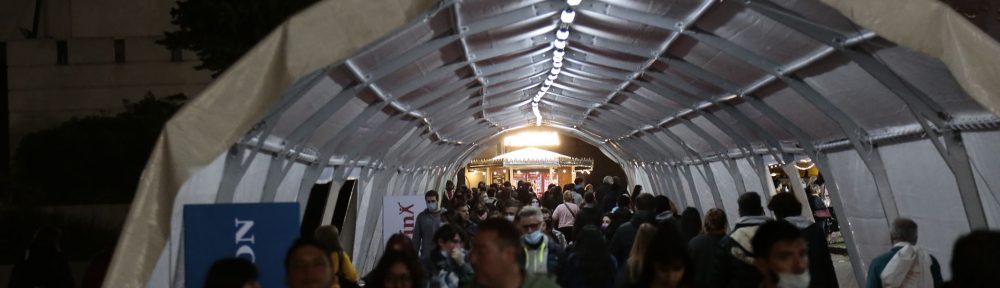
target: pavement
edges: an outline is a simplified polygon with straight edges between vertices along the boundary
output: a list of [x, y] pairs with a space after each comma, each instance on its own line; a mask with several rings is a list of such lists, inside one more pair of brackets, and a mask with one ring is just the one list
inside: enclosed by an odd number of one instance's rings
[[844, 255], [836, 254], [831, 254], [834, 267], [837, 275], [838, 281], [839, 286], [843, 288], [858, 288], [857, 282], [854, 277], [853, 267], [848, 256]]

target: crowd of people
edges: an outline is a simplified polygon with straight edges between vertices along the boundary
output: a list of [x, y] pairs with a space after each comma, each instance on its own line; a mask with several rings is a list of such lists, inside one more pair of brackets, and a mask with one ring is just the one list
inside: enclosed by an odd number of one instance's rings
[[[538, 198], [527, 183], [480, 184], [471, 189], [448, 182], [443, 192], [427, 191], [424, 196], [428, 208], [418, 214], [412, 238], [401, 234], [392, 235], [373, 270], [361, 279], [337, 240], [336, 228], [320, 226], [314, 238], [300, 239], [290, 248], [285, 263], [288, 287], [523, 287], [840, 287], [828, 249], [825, 224], [803, 214], [803, 204], [791, 193], [775, 193], [765, 205], [775, 217], [766, 216], [760, 193], [746, 192], [737, 199], [739, 220], [730, 227], [725, 210], [713, 207], [703, 214], [691, 206], [681, 210], [668, 197], [645, 192], [637, 184], [629, 193], [619, 178], [605, 177], [596, 189], [581, 179], [563, 186], [552, 185]], [[995, 287], [991, 272], [1000, 271], [1000, 231], [975, 231], [956, 242], [952, 263], [953, 278], [947, 283], [942, 280], [940, 263], [924, 249], [917, 246], [917, 225], [913, 220], [902, 218], [894, 220], [891, 229], [892, 248], [869, 264], [867, 287]], [[212, 267], [205, 287], [253, 287], [256, 273], [248, 263], [233, 264], [241, 260], [228, 259], [215, 263], [229, 268]], [[223, 275], [236, 280], [218, 284]]]

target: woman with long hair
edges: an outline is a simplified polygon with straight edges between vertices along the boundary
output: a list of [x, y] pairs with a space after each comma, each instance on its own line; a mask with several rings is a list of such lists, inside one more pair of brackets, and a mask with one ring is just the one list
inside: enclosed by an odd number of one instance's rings
[[366, 276], [366, 287], [389, 288], [421, 288], [426, 287], [426, 281], [424, 271], [415, 255], [393, 250], [387, 250], [371, 273]]
[[657, 227], [649, 223], [645, 223], [640, 225], [637, 231], [634, 244], [630, 250], [629, 257], [625, 263], [625, 267], [619, 270], [619, 274], [616, 280], [614, 287], [633, 287], [638, 284], [641, 278], [646, 253], [648, 249], [650, 242], [657, 231]]
[[567, 261], [569, 266], [562, 270], [562, 275], [559, 276], [559, 284], [563, 287], [608, 287], [614, 283], [617, 266], [617, 262], [612, 255], [608, 252], [607, 245], [601, 233], [595, 226], [587, 225], [578, 233], [574, 250], [569, 255]]

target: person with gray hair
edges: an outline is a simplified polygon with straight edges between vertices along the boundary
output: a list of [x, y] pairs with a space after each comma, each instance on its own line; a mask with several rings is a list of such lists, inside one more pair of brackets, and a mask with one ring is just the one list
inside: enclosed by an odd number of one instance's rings
[[559, 271], [560, 256], [561, 258], [564, 248], [555, 241], [544, 234], [545, 226], [542, 212], [538, 207], [526, 206], [518, 213], [518, 223], [522, 232], [522, 245], [524, 249], [523, 266], [526, 272], [530, 273], [543, 274], [554, 277]]
[[877, 287], [940, 287], [943, 281], [938, 260], [922, 248], [916, 246], [918, 235], [917, 225], [913, 220], [906, 218], [899, 218], [893, 221], [890, 233], [890, 239], [893, 246], [890, 251], [873, 259], [869, 267], [866, 287], [870, 288]]
[[618, 190], [615, 185], [616, 184], [613, 176], [604, 176], [601, 184], [596, 191], [596, 200], [598, 200], [598, 207], [602, 213], [606, 214], [611, 212], [616, 203], [615, 202], [617, 198], [618, 194], [617, 195]]

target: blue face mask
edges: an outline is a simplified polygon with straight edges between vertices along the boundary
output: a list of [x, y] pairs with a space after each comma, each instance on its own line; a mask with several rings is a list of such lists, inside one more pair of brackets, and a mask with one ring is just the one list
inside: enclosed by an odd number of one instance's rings
[[438, 209], [437, 205], [438, 207], [437, 203], [427, 203], [427, 209], [431, 211], [435, 211]]
[[541, 230], [538, 230], [533, 232], [529, 233], [524, 236], [524, 239], [528, 244], [535, 245], [541, 242], [544, 236]]

